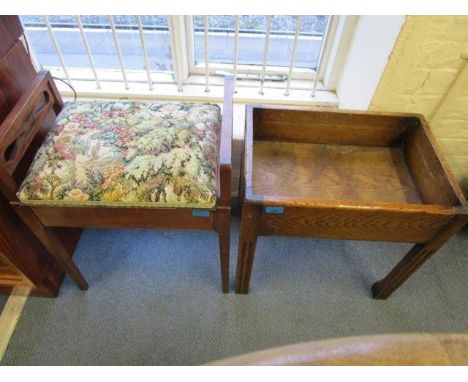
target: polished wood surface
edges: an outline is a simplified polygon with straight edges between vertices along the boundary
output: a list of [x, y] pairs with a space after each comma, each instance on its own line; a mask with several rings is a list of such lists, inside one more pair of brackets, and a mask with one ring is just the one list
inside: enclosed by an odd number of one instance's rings
[[420, 116], [324, 110], [284, 109], [280, 107], [246, 106], [246, 129], [240, 192], [243, 203], [236, 276], [236, 293], [248, 293], [256, 246], [257, 236], [267, 235], [284, 236], [310, 236], [322, 238], [405, 242], [418, 243], [387, 277], [375, 284], [373, 292], [375, 298], [387, 298], [439, 248], [467, 222], [468, 212], [464, 196], [446, 164], [424, 119]]
[[9, 174], [12, 176], [35, 137], [44, 124], [51, 110], [59, 110], [64, 105], [57, 97], [57, 93], [54, 88], [53, 82], [49, 72], [43, 72], [34, 77], [26, 91], [0, 126], [0, 163], [2, 167]]
[[364, 112], [352, 112], [324, 109], [308, 109], [293, 107], [288, 108], [275, 106], [263, 106], [246, 106], [252, 110], [252, 119], [255, 126], [253, 138], [257, 140], [282, 141], [324, 144], [337, 144], [367, 146], [381, 146], [385, 147], [397, 145], [409, 128], [411, 122], [416, 116], [411, 114], [401, 115], [390, 113], [371, 114]]
[[43, 225], [41, 222], [30, 208], [24, 208], [18, 204], [11, 204], [15, 211], [35, 236], [55, 259], [57, 264], [67, 273], [80, 289], [84, 290], [88, 289], [88, 284], [78, 267], [71, 258], [73, 253], [68, 252], [60, 238], [53, 229]]
[[395, 334], [342, 338], [314, 341], [269, 349], [212, 362], [207, 365], [216, 366], [304, 366], [308, 365], [347, 366], [451, 366], [468, 366], [468, 334], [462, 333], [438, 334], [423, 334]]
[[[0, 61], [0, 121], [3, 121], [17, 102], [24, 93], [30, 84], [30, 81], [35, 77], [36, 72], [26, 51], [22, 42], [20, 41], [15, 41], [12, 47], [8, 50]], [[3, 40], [3, 35], [0, 33], [0, 40]], [[0, 27], [2, 24], [0, 21]]]
[[253, 148], [253, 194], [306, 198], [310, 198], [318, 200], [356, 200], [395, 203], [422, 203], [407, 167], [403, 153], [398, 147], [377, 147], [265, 141], [255, 141]]
[[0, 252], [0, 285], [4, 287], [13, 287], [19, 285], [23, 285], [29, 282], [29, 281], [10, 261], [6, 255]]
[[[192, 209], [162, 208], [157, 209], [157, 215], [154, 208], [116, 207], [101, 207], [97, 206], [89, 207], [70, 207], [64, 206], [60, 207], [44, 206], [31, 206], [31, 209], [45, 227], [79, 227], [108, 228], [130, 228], [134, 227], [147, 228], [186, 229], [212, 230], [217, 213], [217, 209], [203, 210], [209, 212], [209, 217], [201, 217], [193, 216]], [[11, 203], [15, 206], [21, 207], [21, 203]]]
[[[2, 192], [0, 199], [0, 293], [10, 293], [15, 290], [14, 285], [22, 285], [31, 288], [31, 294], [50, 297], [56, 296], [65, 274], [56, 264], [54, 259], [15, 213], [9, 204], [7, 198], [11, 200], [14, 196], [11, 191], [24, 177], [35, 152], [40, 145], [47, 131], [40, 130], [29, 145], [33, 149], [21, 154], [22, 144], [28, 135], [31, 124], [27, 124], [21, 127], [21, 135], [18, 140], [7, 143], [2, 140], [7, 136], [8, 126], [3, 124], [30, 87], [36, 77], [36, 72], [23, 44], [19, 39], [23, 32], [19, 18], [15, 16], [0, 16], [0, 135], [5, 148], [0, 157], [3, 162], [8, 161], [8, 166], [0, 166], [0, 175], [10, 188], [0, 186]], [[81, 230], [71, 229], [54, 229], [59, 235], [61, 241], [69, 253], [73, 253], [74, 248], [79, 238]], [[41, 122], [45, 130], [52, 124], [54, 115], [53, 110]], [[37, 114], [31, 113], [31, 122]], [[15, 158], [23, 157], [18, 163]], [[12, 164], [15, 169], [12, 174]]]
[[464, 195], [458, 183], [455, 179], [439, 150], [438, 146], [427, 125], [424, 119], [420, 119], [420, 128], [415, 128], [408, 134], [403, 146], [404, 153], [406, 162], [418, 191], [424, 203], [430, 204], [456, 206], [465, 201]]
[[39, 147], [37, 137], [43, 137], [50, 126], [50, 113], [58, 114], [64, 104], [48, 71], [40, 71], [31, 82], [27, 90], [21, 97], [0, 127], [0, 189], [9, 200], [10, 204], [36, 237], [80, 288], [87, 289], [88, 285], [83, 275], [71, 258], [72, 254], [61, 238], [57, 227], [105, 227], [109, 228], [120, 227], [146, 227], [150, 228], [215, 230], [219, 237], [222, 291], [226, 293], [229, 289], [229, 252], [231, 181], [232, 163], [231, 165], [233, 80], [228, 77], [225, 81], [225, 101], [223, 107], [223, 116], [220, 140], [217, 198], [216, 206], [209, 213], [207, 218], [192, 216], [192, 209], [105, 207], [101, 206], [79, 207], [53, 206], [29, 206], [21, 204], [15, 195], [25, 173], [25, 162], [30, 161]]
[[23, 33], [23, 29], [19, 17], [10, 15], [11, 16], [2, 15], [0, 18], [0, 37], [1, 35], [0, 43], [0, 61], [4, 56], [21, 36]]
[[414, 211], [386, 211], [382, 209], [373, 209], [356, 208], [349, 206], [331, 207], [316, 206], [302, 207], [295, 207], [291, 206], [285, 207], [282, 214], [270, 214], [265, 211], [265, 207], [254, 203], [246, 203], [250, 209], [258, 209], [259, 220], [257, 224], [262, 235], [289, 236], [311, 236], [320, 238], [358, 240], [425, 243], [431, 239], [452, 220], [453, 215], [437, 215]]
[[258, 236], [262, 233], [260, 225], [261, 222], [260, 210], [257, 206], [244, 200], [242, 208], [242, 213], [238, 245], [238, 253], [236, 271], [236, 293], [248, 294], [249, 288]]
[[416, 244], [403, 258], [385, 278], [377, 282], [372, 286], [372, 290], [374, 298], [383, 299], [389, 297], [391, 293], [401, 285], [430, 257], [445, 244], [444, 243], [468, 223], [468, 215], [459, 215], [452, 218], [448, 225], [439, 231], [433, 238], [422, 244]]
[[226, 208], [221, 208], [221, 207], [216, 210], [216, 217], [213, 222], [214, 228], [218, 234], [219, 238], [219, 250], [222, 280], [222, 289], [224, 293], [229, 292], [229, 278], [230, 256], [230, 227], [231, 211], [230, 207]]

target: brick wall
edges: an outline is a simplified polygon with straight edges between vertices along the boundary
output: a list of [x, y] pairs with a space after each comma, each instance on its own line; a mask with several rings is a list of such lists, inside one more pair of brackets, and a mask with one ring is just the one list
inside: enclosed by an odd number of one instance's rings
[[400, 33], [371, 103], [370, 110], [389, 111], [405, 111], [423, 113], [430, 121], [430, 125], [453, 172], [460, 182], [464, 191], [468, 196], [468, 65], [461, 55], [468, 52], [468, 16], [409, 16]]

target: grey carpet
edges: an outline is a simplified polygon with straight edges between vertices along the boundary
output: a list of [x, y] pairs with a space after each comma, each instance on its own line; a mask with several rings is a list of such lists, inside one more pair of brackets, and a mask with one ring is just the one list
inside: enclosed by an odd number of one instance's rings
[[[217, 236], [210, 232], [189, 232], [138, 230], [90, 230], [84, 232], [74, 257], [91, 285], [87, 292], [80, 292], [67, 278], [57, 299], [29, 298], [3, 361], [7, 365], [186, 365], [195, 365], [222, 358], [275, 346], [325, 338], [399, 332], [466, 332], [468, 328], [468, 232], [462, 232], [454, 238], [387, 301], [373, 300], [370, 295], [370, 285], [391, 269], [411, 245], [349, 241], [335, 241], [297, 238], [259, 238], [250, 295], [220, 294]], [[232, 241], [231, 288], [233, 288], [239, 221], [234, 218]]]

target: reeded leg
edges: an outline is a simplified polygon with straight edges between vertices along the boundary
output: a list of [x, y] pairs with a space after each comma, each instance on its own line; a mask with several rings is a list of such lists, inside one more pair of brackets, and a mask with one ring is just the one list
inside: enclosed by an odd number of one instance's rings
[[236, 293], [244, 294], [248, 294], [250, 280], [251, 276], [257, 238], [256, 221], [256, 209], [246, 203], [244, 203], [242, 214], [241, 226], [240, 231], [238, 247], [238, 252], [236, 276]]
[[218, 212], [217, 219], [218, 220], [217, 224], [218, 228], [217, 229], [219, 237], [219, 244], [220, 260], [221, 268], [222, 290], [223, 293], [229, 293], [229, 274], [230, 252], [230, 209], [227, 208]]
[[462, 228], [468, 221], [468, 216], [456, 216], [448, 226], [444, 228], [441, 232], [429, 242], [424, 244], [416, 244], [393, 269], [385, 278], [373, 284], [372, 289], [374, 299], [386, 299], [399, 287], [421, 266], [439, 249], [444, 245], [446, 241]]
[[229, 293], [229, 270], [230, 248], [230, 234], [229, 230], [223, 234], [219, 234], [219, 238], [220, 260], [221, 266], [222, 288], [222, 293]]
[[80, 270], [72, 260], [70, 255], [52, 229], [44, 226], [31, 209], [27, 207], [13, 206], [18, 214], [37, 238], [44, 246], [57, 262], [70, 277], [81, 290], [85, 290], [88, 289], [88, 285]]
[[249, 289], [249, 285], [251, 276], [257, 238], [253, 237], [248, 240], [244, 237], [244, 238], [241, 237], [239, 241], [238, 255], [236, 277], [236, 293], [241, 294], [248, 294]]

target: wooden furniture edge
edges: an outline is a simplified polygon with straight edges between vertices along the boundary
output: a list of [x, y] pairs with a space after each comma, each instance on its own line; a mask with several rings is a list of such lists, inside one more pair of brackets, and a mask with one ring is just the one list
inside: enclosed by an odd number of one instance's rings
[[[35, 137], [44, 121], [34, 118], [30, 119], [31, 114], [42, 113], [46, 108], [49, 113], [51, 107], [57, 115], [63, 106], [61, 97], [48, 71], [41, 71], [35, 77], [28, 89], [20, 98], [2, 126], [2, 138], [9, 137], [0, 147], [2, 155], [11, 143], [21, 139], [21, 152], [15, 160], [14, 168], [10, 170], [8, 166], [10, 162], [4, 161], [0, 167], [0, 187], [9, 200], [12, 207], [61, 266], [81, 289], [87, 289], [88, 285], [80, 271], [72, 260], [69, 251], [60, 241], [53, 227], [77, 227], [76, 223], [63, 221], [61, 214], [67, 209], [56, 206], [34, 206], [23, 204], [17, 199], [16, 194], [19, 185], [12, 175], [32, 141], [29, 137]], [[218, 199], [216, 205], [208, 210], [212, 211], [207, 220], [193, 216], [192, 211], [197, 208], [184, 208], [180, 215], [181, 221], [164, 226], [164, 222], [160, 221], [154, 225], [160, 228], [201, 229], [215, 230], [219, 235], [222, 281], [222, 288], [225, 293], [229, 291], [230, 206], [231, 199], [232, 145], [233, 95], [233, 80], [227, 77], [225, 89], [226, 98], [224, 103], [219, 146], [219, 154], [218, 185], [217, 189]], [[147, 209], [158, 213], [165, 212], [164, 216], [169, 217], [170, 213], [167, 208], [151, 207]], [[43, 212], [49, 208], [54, 226], [47, 223], [47, 217]], [[28, 126], [28, 139], [22, 139], [24, 125]], [[79, 227], [93, 226], [83, 218]], [[144, 209], [129, 207], [127, 212], [143, 211]], [[106, 215], [104, 209], [110, 210], [114, 207], [103, 207], [101, 217]], [[127, 219], [125, 225], [131, 226], [131, 219]], [[184, 220], [188, 219], [190, 224], [184, 226]], [[132, 226], [137, 227], [141, 226], [134, 222]], [[45, 106], [39, 106], [40, 102], [44, 103], [45, 98]], [[42, 214], [36, 214], [43, 207]]]
[[[437, 145], [433, 143], [434, 139], [422, 116], [414, 113], [385, 113], [391, 116], [406, 116], [419, 119], [421, 123], [422, 131], [426, 134], [443, 169], [445, 177], [459, 201], [459, 205], [409, 204], [367, 202], [342, 200], [332, 201], [324, 201], [311, 198], [291, 198], [266, 195], [257, 195], [253, 193], [253, 177], [252, 162], [254, 133], [253, 129], [254, 119], [253, 112], [257, 105], [246, 105], [246, 117], [244, 151], [241, 164], [244, 169], [241, 179], [241, 185], [243, 204], [243, 208], [238, 251], [238, 262], [236, 274], [236, 293], [248, 293], [251, 272], [257, 238], [262, 233], [257, 231], [256, 222], [260, 213], [260, 207], [265, 205], [282, 206], [289, 208], [315, 208], [369, 212], [378, 212], [405, 215], [418, 214], [429, 215], [446, 220], [440, 228], [429, 236], [417, 244], [413, 248], [394, 268], [385, 278], [375, 283], [372, 288], [374, 298], [386, 299], [413, 273], [453, 235], [467, 223], [467, 214], [466, 200], [444, 160]], [[298, 108], [293, 107], [288, 109], [299, 110], [313, 110], [320, 111], [324, 109]], [[260, 105], [261, 109], [273, 109], [278, 108], [271, 105]], [[336, 113], [346, 113], [347, 111], [326, 111]], [[248, 218], [244, 218], [245, 214], [249, 214]], [[360, 114], [368, 115], [367, 111]], [[373, 113], [378, 116], [382, 113]]]
[[429, 140], [437, 158], [442, 165], [442, 168], [449, 182], [451, 187], [455, 194], [461, 206], [462, 206], [468, 203], [468, 201], [462, 190], [445, 157], [426, 119], [423, 114], [417, 114], [424, 132]]
[[468, 365], [468, 333], [413, 333], [411, 334], [391, 334], [349, 337], [314, 341], [288, 345], [240, 355], [208, 363], [209, 366], [235, 366], [262, 365], [266, 366], [281, 365], [464, 365]]
[[245, 119], [246, 117], [242, 162], [244, 182], [243, 188], [244, 194], [240, 198], [248, 202], [297, 207], [314, 207], [335, 208], [366, 209], [379, 210], [391, 212], [397, 212], [404, 208], [409, 210], [409, 211], [450, 215], [461, 213], [462, 209], [458, 206], [449, 206], [430, 204], [415, 204], [407, 203], [403, 204], [393, 203], [364, 202], [348, 200], [327, 201], [310, 198], [281, 197], [272, 195], [259, 195], [254, 193], [253, 188], [253, 165], [252, 161], [253, 151], [253, 112], [256, 108], [276, 110], [279, 108], [288, 110], [311, 111], [326, 111], [331, 113], [344, 114], [352, 113], [365, 116], [366, 115], [416, 118], [420, 120], [423, 131], [427, 136], [433, 147], [438, 160], [441, 162], [445, 175], [458, 199], [461, 207], [468, 202], [449, 167], [423, 115], [418, 113], [376, 112], [359, 111], [340, 109], [332, 109], [326, 108], [273, 105], [246, 104]]

